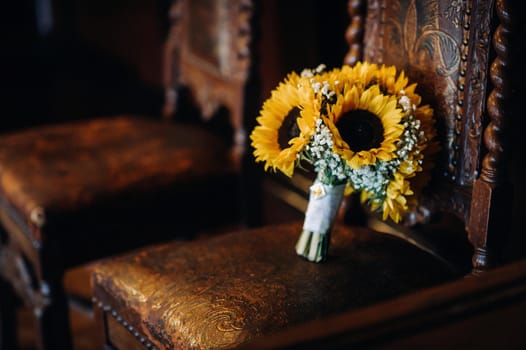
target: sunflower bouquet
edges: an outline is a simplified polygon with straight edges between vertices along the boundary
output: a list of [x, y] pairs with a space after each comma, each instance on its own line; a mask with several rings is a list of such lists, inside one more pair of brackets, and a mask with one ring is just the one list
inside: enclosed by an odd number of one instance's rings
[[303, 161], [311, 164], [317, 175], [310, 189], [310, 196], [302, 232], [296, 245], [296, 252], [310, 261], [317, 262], [326, 259], [331, 228], [344, 195], [355, 191], [360, 193], [361, 201], [373, 211], [380, 212], [383, 220], [400, 221], [404, 213], [417, 204], [417, 195], [429, 178], [432, 157], [438, 149], [435, 137], [433, 110], [427, 105], [421, 105], [421, 97], [415, 92], [416, 84], [410, 84], [403, 71], [398, 72], [394, 66], [386, 66], [359, 62], [353, 67], [345, 66], [328, 70], [322, 65], [314, 69], [306, 69], [299, 75], [293, 71], [272, 91], [271, 95], [264, 103], [251, 137], [256, 162], [263, 162], [265, 170], [280, 171], [290, 177], [298, 167], [304, 170]]

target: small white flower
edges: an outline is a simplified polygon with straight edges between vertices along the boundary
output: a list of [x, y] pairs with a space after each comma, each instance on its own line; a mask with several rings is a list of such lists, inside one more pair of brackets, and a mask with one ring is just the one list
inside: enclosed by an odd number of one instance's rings
[[326, 195], [326, 193], [324, 187], [321, 183], [316, 182], [315, 184], [310, 187], [310, 189], [315, 199], [318, 199]]
[[315, 68], [315, 72], [319, 74], [323, 72], [324, 70], [325, 72], [326, 66], [325, 64], [320, 64]]
[[406, 111], [410, 110], [411, 106], [411, 102], [409, 98], [408, 97], [404, 95], [399, 100], [399, 102], [402, 107], [404, 111]]

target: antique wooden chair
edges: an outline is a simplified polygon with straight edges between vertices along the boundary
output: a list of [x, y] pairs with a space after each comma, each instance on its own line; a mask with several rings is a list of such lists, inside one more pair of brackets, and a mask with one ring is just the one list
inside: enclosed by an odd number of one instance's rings
[[[406, 217], [406, 223], [414, 229], [398, 228], [396, 236], [378, 232], [370, 228], [339, 224], [334, 228], [328, 260], [322, 264], [313, 264], [295, 256], [294, 245], [301, 229], [301, 222], [243, 230], [208, 239], [157, 245], [98, 262], [94, 274], [94, 307], [103, 344], [112, 348], [154, 348], [163, 349], [186, 348], [229, 348], [308, 320], [318, 319], [350, 309], [363, 307], [417, 290], [467, 276], [474, 278], [482, 271], [501, 262], [499, 252], [508, 231], [509, 188], [506, 184], [506, 147], [504, 136], [510, 105], [509, 81], [511, 73], [509, 51], [512, 27], [509, 3], [502, 1], [408, 1], [351, 0], [348, 4], [351, 21], [346, 34], [350, 49], [344, 63], [353, 65], [357, 60], [397, 65], [419, 84], [419, 90], [435, 109], [442, 152], [432, 181], [423, 195], [418, 209]], [[464, 258], [472, 261], [467, 269], [454, 269], [416, 239], [420, 234], [429, 234], [429, 230], [448, 238], [459, 233], [471, 248], [461, 252]]]
[[[39, 127], [0, 136], [0, 275], [2, 279], [0, 290], [1, 340], [7, 349], [14, 345], [14, 292], [25, 304], [33, 309], [37, 325], [39, 348], [66, 349], [71, 347], [68, 331], [67, 301], [62, 282], [64, 271], [69, 267], [143, 244], [178, 238], [191, 238], [198, 230], [228, 222], [222, 218], [233, 217], [235, 223], [240, 222], [241, 166], [246, 141], [243, 127], [244, 99], [250, 64], [250, 25], [252, 9], [250, 1], [240, 0], [227, 3], [178, 1], [170, 9], [171, 24], [164, 50], [164, 82], [166, 90], [165, 119], [145, 116], [123, 115]], [[187, 91], [192, 100], [186, 105], [198, 107], [203, 123], [169, 120], [172, 115], [180, 115], [178, 91]], [[217, 132], [211, 128], [217, 122], [225, 132]], [[175, 226], [183, 228], [180, 235], [173, 235]]]

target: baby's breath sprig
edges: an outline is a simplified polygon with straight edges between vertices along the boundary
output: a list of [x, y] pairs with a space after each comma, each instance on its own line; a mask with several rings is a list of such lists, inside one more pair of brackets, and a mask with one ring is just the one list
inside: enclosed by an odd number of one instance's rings
[[322, 119], [316, 119], [316, 130], [310, 141], [307, 145], [303, 154], [303, 158], [313, 165], [318, 177], [319, 181], [326, 184], [341, 184], [346, 182], [348, 177], [346, 173], [347, 169], [345, 161], [337, 154], [333, 152], [333, 136], [330, 130], [324, 124]]

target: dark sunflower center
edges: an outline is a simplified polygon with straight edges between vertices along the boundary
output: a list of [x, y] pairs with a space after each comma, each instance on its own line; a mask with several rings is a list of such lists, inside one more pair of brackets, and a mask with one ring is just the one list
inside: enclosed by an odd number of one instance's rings
[[357, 152], [379, 147], [384, 139], [384, 129], [381, 121], [377, 115], [365, 110], [354, 110], [345, 113], [342, 115], [336, 124], [342, 138], [349, 146], [352, 151]]
[[278, 144], [282, 150], [289, 147], [288, 143], [292, 138], [297, 137], [300, 133], [296, 120], [300, 115], [300, 111], [298, 107], [292, 108], [284, 119], [283, 122], [278, 130]]

